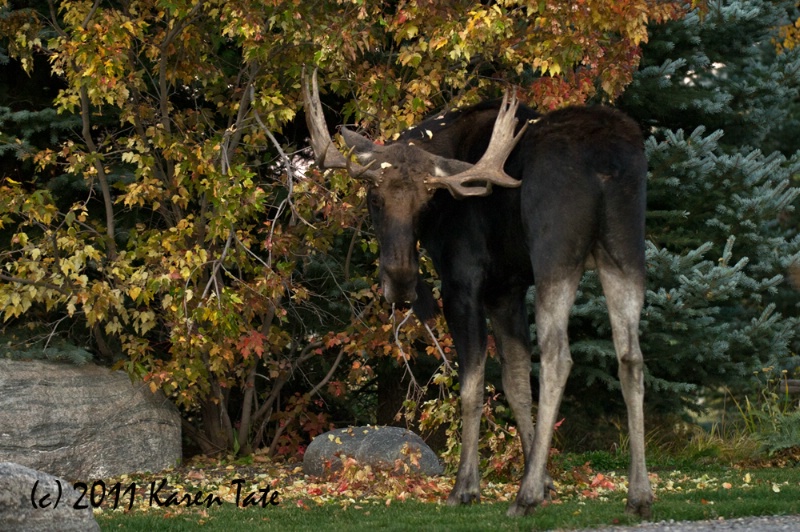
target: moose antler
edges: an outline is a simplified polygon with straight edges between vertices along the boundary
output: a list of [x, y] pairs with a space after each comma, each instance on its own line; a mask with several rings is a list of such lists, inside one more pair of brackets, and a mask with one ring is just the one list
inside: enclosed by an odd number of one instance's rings
[[311, 143], [317, 165], [322, 168], [343, 168], [348, 170], [352, 177], [359, 179], [364, 179], [376, 182], [380, 177], [378, 173], [369, 169], [371, 164], [363, 166], [350, 160], [350, 153], [346, 158], [334, 145], [327, 128], [319, 95], [317, 77], [317, 71], [315, 67], [309, 83], [304, 66], [303, 71], [304, 84], [303, 91], [304, 107], [307, 125], [311, 136]]
[[[447, 176], [428, 176], [425, 181], [431, 188], [448, 188], [454, 197], [485, 196], [491, 193], [492, 184], [510, 188], [519, 187], [522, 182], [509, 176], [503, 169], [506, 160], [529, 125], [526, 122], [515, 136], [514, 132], [517, 122], [516, 113], [519, 103], [515, 94], [510, 97], [506, 91], [496, 119], [490, 142], [485, 153], [476, 164], [461, 172]], [[469, 186], [469, 182], [484, 182], [485, 186]]]

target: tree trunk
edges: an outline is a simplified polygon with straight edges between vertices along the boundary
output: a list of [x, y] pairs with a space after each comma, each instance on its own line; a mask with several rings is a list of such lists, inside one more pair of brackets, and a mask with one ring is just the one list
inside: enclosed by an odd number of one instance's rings
[[[203, 401], [201, 405], [202, 425], [202, 432], [206, 443], [205, 447], [209, 448], [212, 454], [223, 452], [231, 449], [229, 444], [232, 438], [231, 428], [224, 423], [224, 419], [227, 419], [227, 412], [222, 412], [223, 404], [214, 397], [209, 397]], [[198, 441], [202, 449], [205, 446]]]

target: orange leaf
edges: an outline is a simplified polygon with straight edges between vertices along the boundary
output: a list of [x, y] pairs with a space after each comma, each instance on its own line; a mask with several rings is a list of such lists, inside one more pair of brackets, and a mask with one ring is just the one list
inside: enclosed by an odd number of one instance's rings
[[598, 473], [592, 481], [590, 485], [592, 487], [596, 487], [602, 483], [605, 478], [603, 474], [599, 473]]

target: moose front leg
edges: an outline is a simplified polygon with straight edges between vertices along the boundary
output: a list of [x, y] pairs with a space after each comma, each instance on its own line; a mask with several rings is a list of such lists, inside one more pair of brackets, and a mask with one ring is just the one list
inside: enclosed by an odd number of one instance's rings
[[468, 504], [480, 502], [479, 446], [480, 428], [483, 400], [484, 364], [485, 356], [466, 364], [463, 357], [459, 357], [460, 361], [459, 375], [462, 418], [462, 446], [458, 471], [455, 485], [448, 498], [448, 505]]
[[[448, 505], [470, 504], [480, 502], [479, 444], [480, 424], [483, 402], [483, 389], [487, 339], [486, 316], [476, 299], [463, 298], [464, 291], [449, 292], [443, 286], [443, 303], [445, 316], [449, 325], [458, 357], [462, 423], [462, 446], [458, 471], [455, 485], [447, 500]], [[460, 297], [454, 299], [447, 296], [456, 292]]]

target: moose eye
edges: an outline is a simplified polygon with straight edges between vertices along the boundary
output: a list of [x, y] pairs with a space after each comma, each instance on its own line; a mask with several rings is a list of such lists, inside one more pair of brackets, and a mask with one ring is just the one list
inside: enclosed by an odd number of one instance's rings
[[382, 208], [384, 203], [383, 199], [379, 194], [370, 192], [368, 196], [369, 205], [371, 209], [378, 210]]

